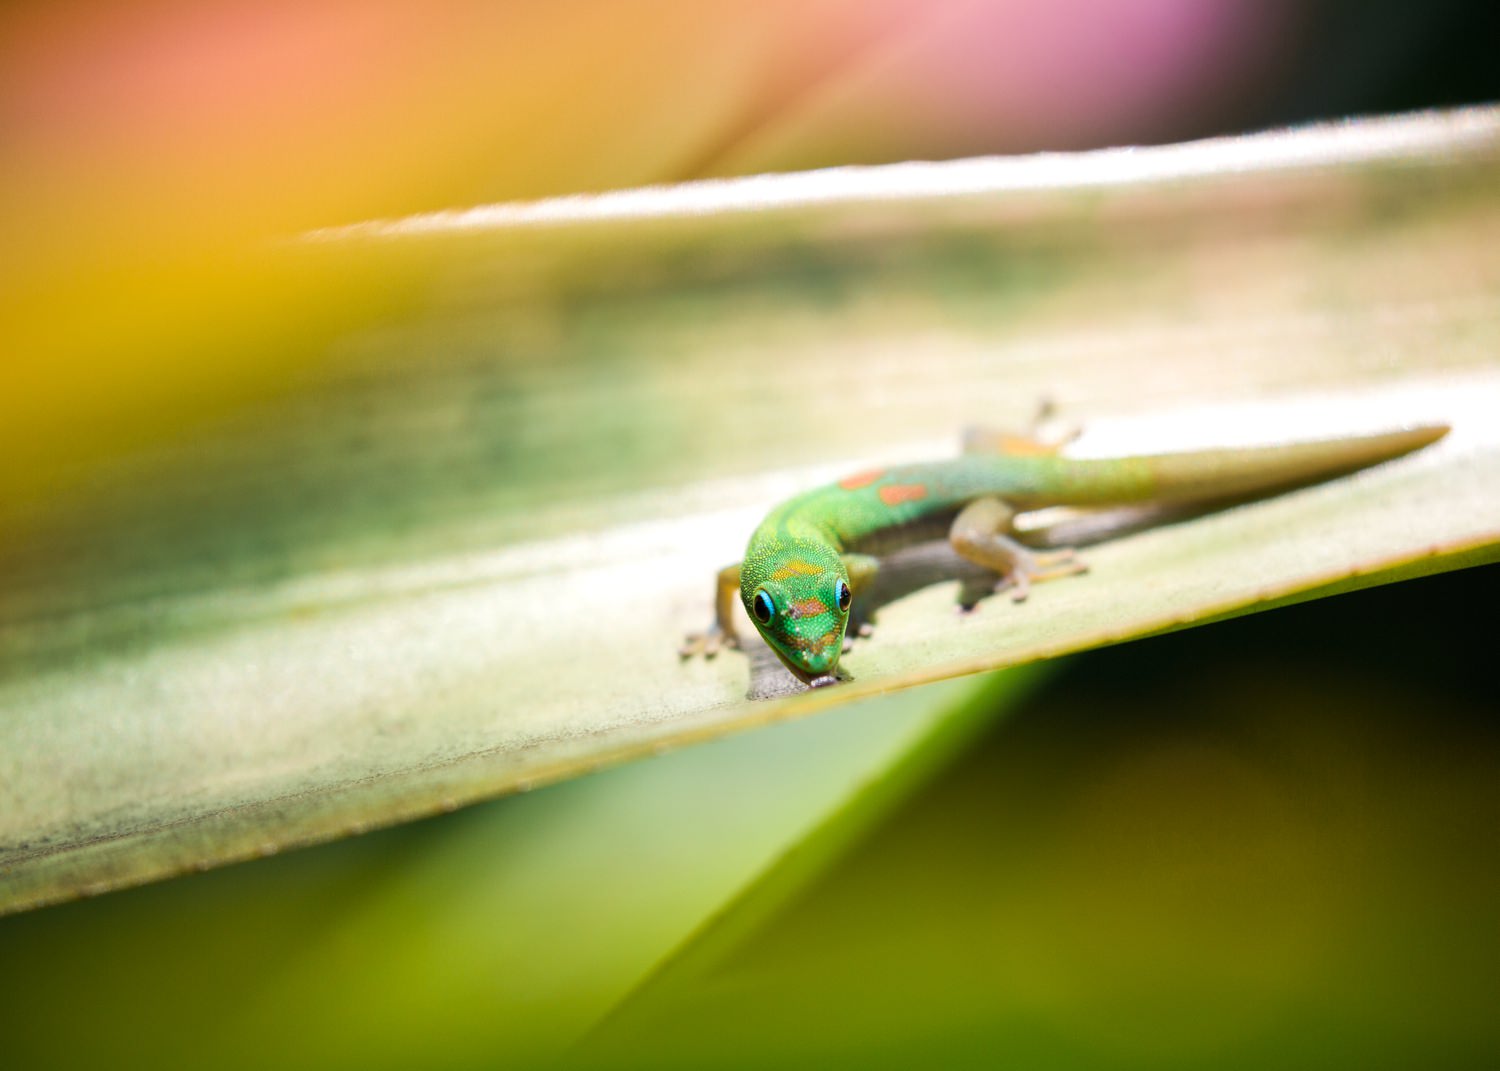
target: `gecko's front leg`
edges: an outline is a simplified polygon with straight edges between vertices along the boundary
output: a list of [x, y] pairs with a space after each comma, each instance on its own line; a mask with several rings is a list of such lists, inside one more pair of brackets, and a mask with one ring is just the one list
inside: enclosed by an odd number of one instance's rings
[[851, 649], [855, 638], [866, 638], [874, 633], [874, 608], [871, 601], [875, 579], [880, 567], [878, 559], [870, 555], [849, 553], [841, 557], [848, 574], [852, 600], [843, 643], [844, 653]]
[[713, 658], [722, 648], [739, 648], [740, 642], [734, 623], [734, 607], [739, 595], [741, 576], [741, 562], [722, 568], [717, 575], [714, 599], [714, 620], [706, 630], [687, 634], [679, 648], [679, 655], [684, 659], [701, 655], [706, 658]]

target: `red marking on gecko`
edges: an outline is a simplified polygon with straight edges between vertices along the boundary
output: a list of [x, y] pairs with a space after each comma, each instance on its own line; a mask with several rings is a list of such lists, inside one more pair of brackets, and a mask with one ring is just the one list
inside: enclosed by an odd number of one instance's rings
[[829, 608], [823, 601], [815, 597], [812, 597], [789, 604], [793, 617], [807, 617], [827, 613]]
[[873, 469], [844, 478], [838, 482], [838, 486], [846, 490], [857, 490], [868, 486], [884, 476], [886, 469]]
[[878, 494], [882, 502], [889, 506], [894, 506], [902, 503], [921, 500], [927, 496], [928, 492], [927, 486], [922, 484], [898, 484], [883, 487], [879, 489]]

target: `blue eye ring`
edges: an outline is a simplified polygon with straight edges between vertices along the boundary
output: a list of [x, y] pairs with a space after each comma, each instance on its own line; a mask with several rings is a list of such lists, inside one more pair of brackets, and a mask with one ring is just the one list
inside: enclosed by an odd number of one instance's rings
[[753, 617], [763, 625], [769, 624], [775, 613], [775, 606], [773, 600], [763, 589], [758, 589], [751, 600], [751, 612]]
[[852, 593], [848, 584], [844, 580], [840, 579], [836, 582], [835, 591], [839, 612], [847, 612], [851, 606], [852, 600]]

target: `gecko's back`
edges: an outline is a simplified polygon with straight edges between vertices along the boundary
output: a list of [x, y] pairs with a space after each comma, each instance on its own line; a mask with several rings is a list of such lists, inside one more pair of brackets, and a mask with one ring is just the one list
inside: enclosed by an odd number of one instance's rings
[[825, 539], [841, 549], [858, 547], [888, 529], [914, 529], [940, 523], [977, 498], [994, 496], [1021, 510], [1053, 505], [1101, 506], [1148, 502], [1171, 503], [1236, 498], [1322, 479], [1400, 456], [1441, 438], [1449, 429], [1442, 424], [1365, 436], [1254, 448], [1225, 449], [1110, 459], [1074, 459], [1055, 455], [967, 454], [949, 460], [902, 465], [862, 472], [789, 500], [768, 516], [756, 535], [779, 540], [807, 535]]

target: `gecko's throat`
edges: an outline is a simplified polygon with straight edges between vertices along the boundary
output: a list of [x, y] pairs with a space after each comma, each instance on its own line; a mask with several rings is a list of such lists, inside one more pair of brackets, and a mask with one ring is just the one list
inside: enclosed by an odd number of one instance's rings
[[836, 683], [839, 657], [842, 652], [842, 629], [827, 647], [811, 651], [802, 648], [790, 653], [775, 638], [767, 637], [768, 644], [781, 662], [802, 682], [812, 687], [821, 687]]

